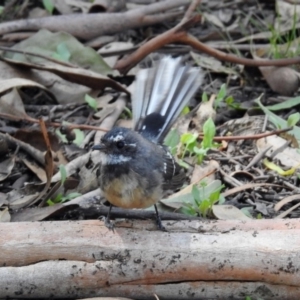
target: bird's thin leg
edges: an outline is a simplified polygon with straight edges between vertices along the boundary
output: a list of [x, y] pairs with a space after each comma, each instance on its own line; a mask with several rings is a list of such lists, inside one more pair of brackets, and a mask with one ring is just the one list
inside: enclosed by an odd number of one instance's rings
[[112, 230], [114, 233], [114, 225], [111, 221], [110, 219], [110, 215], [112, 208], [112, 204], [110, 204], [109, 210], [107, 216], [104, 221], [105, 226], [110, 230]]
[[156, 214], [157, 224], [158, 228], [162, 231], [166, 231], [165, 227], [162, 225], [161, 218], [160, 218], [156, 204], [154, 204]]

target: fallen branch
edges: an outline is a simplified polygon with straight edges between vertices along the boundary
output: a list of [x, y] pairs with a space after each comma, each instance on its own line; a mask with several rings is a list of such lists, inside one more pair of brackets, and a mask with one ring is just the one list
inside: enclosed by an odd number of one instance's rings
[[0, 289], [0, 298], [14, 298], [21, 293], [22, 298], [69, 298], [111, 296], [148, 299], [153, 299], [153, 294], [165, 299], [176, 299], [179, 294], [181, 299], [227, 299], [251, 297], [256, 298], [268, 295], [273, 299], [299, 299], [300, 289], [300, 263], [298, 257], [300, 242], [300, 220], [274, 220], [234, 221], [200, 221], [163, 222], [168, 232], [155, 231], [155, 223], [137, 221], [117, 222], [115, 234], [107, 229], [102, 222], [98, 221], [0, 223], [0, 248], [0, 286], [5, 288]]
[[156, 3], [122, 13], [108, 13], [86, 14], [79, 14], [55, 16], [33, 19], [20, 20], [8, 22], [0, 24], [0, 36], [12, 32], [19, 31], [38, 30], [43, 28], [54, 32], [61, 31], [67, 32], [76, 37], [87, 40], [106, 34], [114, 34], [125, 30], [143, 26], [151, 25], [169, 20], [182, 13], [178, 12], [160, 13], [163, 11], [169, 10], [183, 5], [187, 5], [191, 2], [188, 0], [169, 0]]
[[169, 44], [176, 43], [180, 43], [191, 46], [195, 50], [205, 53], [222, 61], [234, 63], [249, 66], [285, 66], [300, 63], [300, 57], [272, 60], [266, 59], [256, 60], [239, 57], [235, 55], [223, 52], [206, 45], [193, 36], [187, 33], [186, 29], [201, 20], [199, 16], [195, 16], [187, 20], [185, 18], [177, 25], [169, 30], [159, 35], [145, 43], [134, 52], [128, 56], [118, 61], [114, 67], [114, 69], [118, 70], [120, 73], [125, 74], [149, 54]]
[[[248, 135], [230, 136], [217, 136], [212, 139], [215, 141], [226, 141], [249, 140], [254, 140], [270, 136], [274, 135], [278, 135], [282, 133], [287, 132], [293, 129], [293, 127], [287, 127], [289, 128], [274, 130], [270, 132], [259, 133], [257, 134]], [[197, 137], [200, 139], [203, 139], [205, 135], [201, 134]]]

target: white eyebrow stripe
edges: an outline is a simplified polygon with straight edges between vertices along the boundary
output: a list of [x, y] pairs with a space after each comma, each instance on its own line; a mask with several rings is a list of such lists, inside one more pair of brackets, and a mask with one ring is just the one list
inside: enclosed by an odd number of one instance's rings
[[115, 142], [119, 141], [124, 140], [124, 135], [121, 133], [119, 133], [115, 136], [113, 136], [109, 137], [110, 142], [111, 141], [115, 141]]

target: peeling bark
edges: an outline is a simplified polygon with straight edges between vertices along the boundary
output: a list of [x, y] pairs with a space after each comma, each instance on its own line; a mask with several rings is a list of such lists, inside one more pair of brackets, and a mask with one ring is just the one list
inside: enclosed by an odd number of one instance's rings
[[206, 299], [211, 298], [232, 299], [244, 299], [246, 295], [266, 299], [300, 299], [300, 220], [260, 220], [247, 222], [233, 221], [221, 221], [201, 222], [197, 221], [163, 222], [168, 232], [156, 231], [153, 222], [134, 221], [130, 222], [117, 222], [115, 233], [108, 230], [101, 221], [0, 223], [0, 287], [0, 298], [8, 297], [19, 298], [35, 298], [46, 297], [61, 298], [114, 296], [144, 299], [153, 299], [153, 294], [157, 294], [160, 299]]

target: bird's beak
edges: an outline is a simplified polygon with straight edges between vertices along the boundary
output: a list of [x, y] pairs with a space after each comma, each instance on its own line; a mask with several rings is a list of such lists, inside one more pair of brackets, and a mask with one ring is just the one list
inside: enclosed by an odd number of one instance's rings
[[97, 144], [95, 145], [90, 149], [95, 150], [104, 151], [106, 148], [107, 147], [103, 144]]

